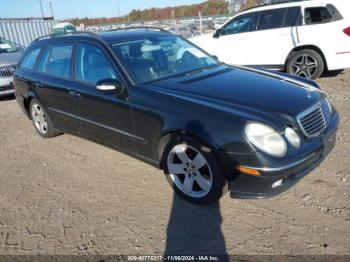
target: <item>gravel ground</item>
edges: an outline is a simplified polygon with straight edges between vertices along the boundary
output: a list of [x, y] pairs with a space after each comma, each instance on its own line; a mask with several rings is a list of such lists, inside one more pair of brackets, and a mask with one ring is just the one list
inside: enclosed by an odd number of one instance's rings
[[227, 194], [218, 205], [204, 207], [194, 206], [174, 196], [161, 171], [120, 153], [94, 143], [69, 135], [65, 135], [46, 140], [39, 137], [35, 132], [31, 122], [26, 119], [13, 99], [0, 99], [0, 254], [138, 254], [157, 255], [165, 252], [180, 254], [223, 254], [246, 255], [259, 254], [320, 255], [327, 254], [350, 255], [350, 193], [349, 189], [350, 177], [349, 157], [350, 151], [349, 121], [350, 115], [350, 70], [335, 77], [323, 77], [319, 82], [341, 115], [341, 122], [335, 149], [323, 164], [296, 186], [281, 196], [266, 200], [248, 200], [231, 199]]

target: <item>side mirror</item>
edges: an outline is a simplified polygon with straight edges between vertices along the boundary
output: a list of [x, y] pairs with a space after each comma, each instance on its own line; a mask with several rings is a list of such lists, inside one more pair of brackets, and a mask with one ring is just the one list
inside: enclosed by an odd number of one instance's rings
[[219, 58], [215, 55], [213, 55], [212, 58], [218, 61], [219, 61]]
[[98, 81], [96, 85], [96, 89], [102, 92], [111, 92], [115, 93], [119, 95], [123, 93], [124, 87], [123, 83], [119, 80], [113, 79], [103, 79], [99, 81]]
[[221, 29], [218, 29], [214, 32], [213, 37], [215, 38], [219, 38], [221, 33]]

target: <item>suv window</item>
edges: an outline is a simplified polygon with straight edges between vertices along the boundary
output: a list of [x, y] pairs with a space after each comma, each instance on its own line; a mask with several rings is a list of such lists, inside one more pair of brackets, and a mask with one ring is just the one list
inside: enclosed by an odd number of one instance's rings
[[117, 74], [114, 68], [108, 59], [105, 55], [101, 50], [101, 49], [93, 45], [89, 44], [80, 44], [78, 48], [76, 63], [76, 70], [75, 79], [81, 81], [86, 82], [95, 86], [99, 80], [106, 79], [117, 79]]
[[221, 35], [225, 35], [241, 33], [253, 31], [256, 24], [255, 23], [255, 13], [248, 13], [237, 17], [232, 20], [223, 28], [222, 29], [220, 33]]
[[285, 8], [283, 9], [276, 9], [264, 11], [263, 10], [260, 14], [258, 25], [258, 30], [262, 30], [273, 29], [282, 27], [285, 15], [286, 10], [288, 10]]
[[71, 59], [73, 48], [73, 44], [60, 44], [60, 45], [48, 47], [44, 51], [40, 61], [38, 71], [44, 73], [55, 76], [65, 78], [69, 78], [70, 70]]
[[327, 23], [332, 21], [332, 15], [329, 10], [325, 7], [312, 7], [310, 8], [306, 8], [305, 11], [305, 23], [308, 25], [312, 24]]
[[33, 69], [37, 58], [40, 52], [41, 48], [38, 48], [31, 51], [27, 54], [26, 54], [21, 63], [20, 68], [31, 69]]
[[333, 18], [333, 22], [334, 21], [342, 20], [343, 18], [342, 16], [335, 6], [331, 4], [328, 4], [327, 7], [331, 14]]
[[284, 23], [284, 27], [288, 27], [297, 26], [301, 25], [301, 8], [299, 7], [289, 7], [287, 11]]

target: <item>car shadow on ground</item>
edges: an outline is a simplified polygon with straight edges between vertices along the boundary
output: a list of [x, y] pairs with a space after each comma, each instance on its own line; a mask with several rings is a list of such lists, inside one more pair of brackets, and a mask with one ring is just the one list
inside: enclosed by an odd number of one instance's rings
[[192, 204], [182, 199], [175, 194], [173, 200], [173, 204], [167, 229], [167, 234], [166, 247], [164, 255], [211, 255], [220, 256], [221, 260], [226, 260], [227, 257], [225, 239], [221, 230], [222, 219], [219, 202], [206, 206], [200, 206]]
[[340, 75], [345, 75], [345, 70], [335, 70], [333, 71], [325, 71], [321, 77], [322, 78], [331, 78], [336, 77]]

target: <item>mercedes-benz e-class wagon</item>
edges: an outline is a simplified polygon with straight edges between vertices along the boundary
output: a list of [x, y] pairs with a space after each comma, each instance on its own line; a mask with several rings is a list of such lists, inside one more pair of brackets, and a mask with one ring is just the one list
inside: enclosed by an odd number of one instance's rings
[[15, 74], [15, 84], [17, 101], [42, 137], [47, 138], [63, 133], [73, 134], [119, 150], [162, 169], [171, 185], [180, 196], [194, 203], [205, 204], [218, 200], [228, 188], [232, 197], [249, 198], [260, 198], [273, 196], [285, 191], [320, 164], [334, 146], [339, 115], [315, 82], [300, 78], [223, 64], [200, 49], [182, 38], [159, 29], [135, 28], [95, 34], [84, 33], [44, 38], [36, 41], [29, 46]]

